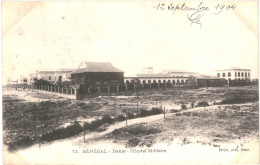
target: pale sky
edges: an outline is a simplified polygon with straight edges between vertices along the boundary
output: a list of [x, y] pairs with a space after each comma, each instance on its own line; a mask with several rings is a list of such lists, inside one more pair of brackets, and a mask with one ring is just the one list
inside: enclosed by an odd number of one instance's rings
[[[201, 29], [198, 24], [191, 24], [187, 17], [195, 12], [187, 11], [176, 11], [173, 15], [172, 11], [166, 10], [159, 11], [154, 8], [160, 1], [123, 1], [97, 1], [85, 1], [67, 2], [61, 1], [53, 2], [49, 1], [33, 2], [2, 2], [2, 50], [3, 82], [9, 77], [14, 78], [22, 74], [33, 72], [37, 69], [54, 70], [60, 68], [77, 68], [81, 61], [100, 62], [110, 62], [115, 66], [125, 72], [125, 76], [133, 75], [142, 71], [142, 67], [153, 66], [155, 72], [160, 72], [164, 69], [171, 69], [192, 71], [207, 74], [213, 73], [217, 69], [226, 69], [232, 67], [251, 69], [252, 77], [258, 77], [258, 20], [257, 1], [233, 1], [226, 3], [219, 1], [203, 2], [203, 6], [208, 6], [211, 10], [205, 11], [201, 21]], [[218, 3], [229, 5], [235, 4], [236, 8], [232, 10], [224, 10], [218, 15], [213, 14]], [[188, 6], [197, 7], [200, 1], [184, 3]], [[182, 1], [164, 1], [167, 6], [172, 3], [182, 5]]]

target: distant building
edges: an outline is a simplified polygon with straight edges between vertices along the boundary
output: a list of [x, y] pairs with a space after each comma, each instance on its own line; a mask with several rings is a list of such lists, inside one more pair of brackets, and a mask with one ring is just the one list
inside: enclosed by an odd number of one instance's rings
[[162, 73], [164, 74], [168, 74], [173, 77], [187, 77], [199, 75], [199, 74], [195, 72], [191, 72], [182, 70], [163, 70]]
[[142, 71], [143, 74], [153, 74], [153, 67], [144, 67]]
[[37, 74], [35, 73], [29, 73], [27, 76], [27, 84], [30, 85], [34, 83], [36, 80], [37, 82]]
[[26, 77], [22, 75], [20, 77], [19, 75], [17, 82], [18, 80], [18, 84], [27, 84], [27, 77]]
[[59, 70], [51, 71], [38, 71], [36, 72], [37, 78], [37, 80], [44, 79], [42, 80], [46, 80], [51, 83], [61, 83], [61, 85], [63, 81], [70, 81], [70, 76], [71, 72], [72, 72], [76, 69], [57, 69]]
[[206, 75], [197, 75], [196, 78], [197, 86], [202, 87], [215, 87], [224, 86], [226, 84], [226, 80], [224, 80], [216, 76]]
[[249, 69], [245, 69], [233, 68], [235, 69], [230, 69], [216, 70], [215, 73], [217, 77], [222, 78], [228, 80], [250, 80], [251, 74], [251, 70]]
[[91, 85], [98, 84], [117, 83], [123, 83], [124, 81], [124, 73], [122, 70], [118, 69], [111, 64], [112, 63], [104, 62], [81, 62], [77, 70], [76, 70], [71, 73], [71, 78], [72, 84], [83, 84], [88, 86]]

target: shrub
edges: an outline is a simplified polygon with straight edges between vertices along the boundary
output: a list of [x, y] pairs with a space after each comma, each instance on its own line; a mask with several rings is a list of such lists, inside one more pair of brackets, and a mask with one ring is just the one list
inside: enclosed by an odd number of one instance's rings
[[161, 109], [157, 108], [152, 108], [152, 110], [149, 110], [141, 109], [137, 115], [135, 116], [140, 117], [144, 117], [154, 115], [161, 114], [163, 111]]
[[117, 121], [124, 121], [126, 119], [124, 115], [118, 115], [116, 118]]
[[162, 114], [161, 113], [163, 112], [162, 109], [156, 108], [152, 108], [151, 112], [150, 110], [150, 115]]
[[196, 107], [202, 107], [209, 106], [208, 102], [204, 101], [202, 101], [198, 103]]
[[83, 131], [83, 129], [79, 123], [77, 122], [73, 123], [75, 124], [69, 126], [65, 128], [60, 128], [53, 131], [49, 133], [45, 134], [42, 136], [42, 140], [47, 141], [51, 141], [61, 139], [68, 138], [73, 136]]
[[102, 117], [101, 122], [106, 123], [112, 124], [114, 121], [110, 116], [106, 115]]
[[150, 116], [149, 115], [149, 111], [144, 109], [141, 109], [137, 115], [137, 116], [142, 117]]
[[221, 104], [240, 104], [248, 102], [251, 102], [258, 101], [258, 96], [253, 96], [255, 97], [238, 97], [228, 98], [222, 101]]
[[181, 108], [183, 110], [187, 109], [187, 107], [184, 103], [183, 105], [182, 103]]
[[82, 106], [87, 105], [83, 102], [79, 102], [81, 103], [77, 103], [77, 106]]
[[130, 119], [136, 118], [134, 117], [136, 116], [132, 113], [128, 112], [127, 114], [127, 118]]
[[86, 129], [91, 130], [89, 131], [94, 131], [95, 130], [103, 124], [101, 120], [96, 120], [94, 121], [93, 121], [89, 124], [87, 125]]
[[172, 109], [171, 111], [170, 109], [171, 113], [175, 113], [180, 112], [178, 110], [174, 109]]
[[33, 145], [34, 141], [34, 140], [29, 137], [24, 137], [16, 141], [10, 143], [6, 145], [8, 145], [8, 150], [10, 151], [14, 151], [18, 149], [25, 148], [30, 146]]

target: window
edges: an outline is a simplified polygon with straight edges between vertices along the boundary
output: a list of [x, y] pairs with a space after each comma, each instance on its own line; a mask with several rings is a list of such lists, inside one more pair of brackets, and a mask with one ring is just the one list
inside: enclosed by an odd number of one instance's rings
[[235, 72], [235, 77], [237, 77], [237, 72]]
[[248, 71], [248, 77], [250, 77], [250, 73]]
[[240, 77], [240, 72], [238, 72], [238, 77]]
[[49, 76], [49, 80], [51, 80], [51, 76]]
[[222, 77], [225, 77], [226, 76], [225, 73], [222, 73]]
[[217, 76], [220, 77], [220, 73], [217, 73]]
[[229, 71], [228, 73], [228, 77], [231, 77], [231, 73]]
[[244, 75], [243, 71], [241, 74], [242, 78]]
[[247, 77], [247, 72], [245, 72], [245, 77]]

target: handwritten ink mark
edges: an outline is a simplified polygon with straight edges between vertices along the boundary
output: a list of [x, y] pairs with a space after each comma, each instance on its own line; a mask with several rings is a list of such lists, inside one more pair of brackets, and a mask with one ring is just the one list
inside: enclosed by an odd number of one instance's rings
[[200, 21], [201, 18], [203, 17], [204, 13], [203, 11], [196, 11], [196, 12], [189, 16], [187, 14], [187, 17], [191, 22], [190, 26], [191, 28], [192, 24], [196, 23], [194, 24], [199, 24], [201, 29], [202, 23]]

